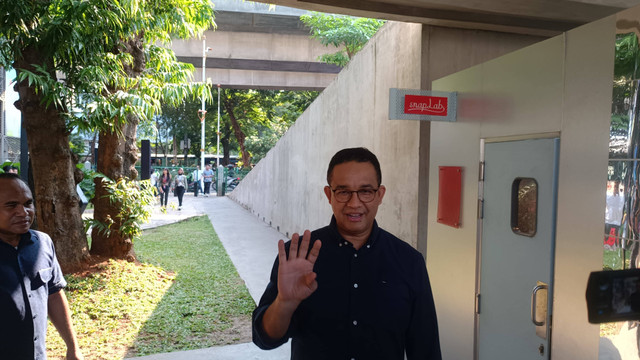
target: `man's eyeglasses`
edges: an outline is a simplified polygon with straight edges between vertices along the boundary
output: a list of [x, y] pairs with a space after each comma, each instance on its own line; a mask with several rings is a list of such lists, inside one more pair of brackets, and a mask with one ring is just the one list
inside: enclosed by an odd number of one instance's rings
[[336, 200], [341, 203], [345, 203], [349, 201], [354, 193], [356, 193], [358, 198], [361, 202], [366, 203], [373, 201], [377, 192], [379, 188], [377, 189], [363, 189], [354, 191], [341, 189], [337, 190], [331, 189], [334, 194]]

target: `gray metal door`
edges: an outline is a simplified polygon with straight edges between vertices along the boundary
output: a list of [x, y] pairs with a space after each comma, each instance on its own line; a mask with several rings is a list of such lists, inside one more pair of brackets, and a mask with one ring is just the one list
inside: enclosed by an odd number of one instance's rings
[[515, 359], [520, 360], [549, 359], [549, 348], [556, 210], [559, 139], [555, 138], [486, 143], [484, 150], [484, 176], [482, 202], [482, 227], [478, 305], [477, 351], [479, 360]]

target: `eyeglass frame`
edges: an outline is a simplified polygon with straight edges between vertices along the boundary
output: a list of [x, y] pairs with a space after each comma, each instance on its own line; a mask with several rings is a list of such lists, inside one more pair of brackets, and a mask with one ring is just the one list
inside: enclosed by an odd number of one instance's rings
[[[353, 195], [353, 193], [356, 193], [356, 195], [359, 201], [363, 203], [369, 203], [375, 200], [375, 196], [378, 192], [380, 190], [381, 184], [378, 188], [374, 189], [366, 189], [354, 190], [338, 189], [334, 189], [329, 186], [328, 186], [334, 195], [337, 202], [342, 203], [347, 203], [352, 199]], [[361, 199], [359, 193], [361, 191], [373, 191], [373, 197], [370, 201], [365, 201]], [[349, 194], [349, 198], [344, 201], [340, 201], [336, 195], [335, 197], [335, 191], [341, 191], [348, 192]]]

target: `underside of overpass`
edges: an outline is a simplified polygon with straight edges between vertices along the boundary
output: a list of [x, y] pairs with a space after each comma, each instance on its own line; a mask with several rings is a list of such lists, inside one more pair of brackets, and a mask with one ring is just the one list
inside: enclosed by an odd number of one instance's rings
[[[272, 89], [295, 90], [321, 90], [330, 84], [341, 69], [337, 66], [323, 63], [317, 60], [320, 55], [337, 51], [335, 47], [325, 47], [317, 40], [311, 39], [309, 31], [298, 18], [307, 11], [279, 6], [274, 8], [266, 4], [224, 0], [215, 2], [217, 29], [205, 33], [207, 51], [205, 63], [206, 73], [205, 78], [212, 83], [228, 88]], [[172, 47], [179, 61], [190, 63], [195, 67], [194, 81], [202, 81], [203, 55], [203, 39], [190, 39], [188, 40], [174, 40]]]
[[[309, 31], [298, 18], [309, 11], [318, 11], [454, 28], [483, 30], [550, 37], [639, 4], [640, 0], [488, 0], [484, 1], [470, 0], [366, 0], [348, 1], [326, 0], [275, 0], [252, 2], [239, 2], [231, 0], [215, 1], [217, 30], [206, 32], [206, 47], [211, 48], [207, 53], [205, 64], [207, 80], [222, 87], [237, 88], [301, 90], [322, 90], [332, 82], [341, 69], [336, 66], [322, 63], [317, 60], [320, 55], [333, 52], [338, 49], [324, 47], [316, 40], [310, 39]], [[194, 81], [201, 81], [203, 50], [202, 39], [174, 40], [173, 48], [179, 60], [195, 65]]]
[[329, 0], [271, 0], [262, 2], [305, 10], [344, 14], [363, 17], [368, 17], [438, 26], [506, 32], [543, 36], [554, 36], [560, 33], [616, 13], [624, 9], [640, 4], [640, 0], [486, 0], [482, 1], [472, 0], [359, 0], [351, 1]]

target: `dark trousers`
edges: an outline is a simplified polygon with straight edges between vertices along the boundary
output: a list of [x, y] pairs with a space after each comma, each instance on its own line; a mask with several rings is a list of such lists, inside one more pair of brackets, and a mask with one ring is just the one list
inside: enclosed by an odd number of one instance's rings
[[204, 194], [209, 194], [210, 192], [211, 182], [204, 182]]
[[199, 190], [200, 186], [200, 182], [199, 181], [195, 181], [194, 184], [194, 197], [197, 197], [198, 195]]
[[182, 206], [183, 196], [185, 192], [185, 188], [179, 186], [175, 188], [174, 191], [178, 197], [180, 207]]
[[170, 186], [163, 186], [160, 195], [161, 206], [167, 206], [168, 204], [168, 198], [169, 194]]

